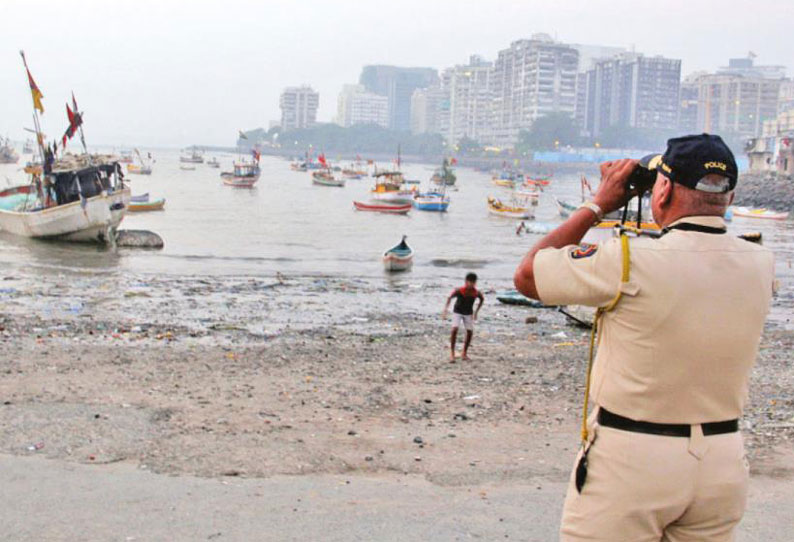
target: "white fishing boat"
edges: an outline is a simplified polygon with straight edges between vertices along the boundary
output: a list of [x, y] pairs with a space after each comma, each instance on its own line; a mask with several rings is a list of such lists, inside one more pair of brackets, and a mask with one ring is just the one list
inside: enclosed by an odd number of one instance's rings
[[533, 218], [533, 213], [530, 207], [527, 206], [514, 201], [512, 205], [507, 205], [501, 202], [499, 199], [489, 196], [487, 201], [489, 212], [494, 215], [508, 218], [519, 219], [529, 219]]
[[0, 164], [16, 164], [19, 160], [19, 155], [11, 143], [10, 139], [4, 139], [0, 136]]
[[413, 250], [406, 244], [406, 236], [404, 235], [400, 243], [394, 247], [385, 252], [382, 259], [385, 270], [391, 272], [400, 272], [409, 270], [412, 266], [413, 260]]
[[212, 168], [220, 168], [220, 162], [214, 157], [213, 157], [205, 163]]
[[137, 155], [139, 162], [138, 164], [132, 163], [127, 164], [127, 172], [131, 174], [147, 175], [151, 175], [153, 170], [152, 165], [153, 161], [151, 157], [151, 153], [148, 154], [148, 160], [144, 159], [136, 147], [135, 152], [136, 156]]
[[732, 207], [733, 216], [737, 217], [773, 220], [785, 220], [789, 214], [788, 212], [779, 212], [764, 208], [757, 208], [739, 207]]
[[10, 188], [0, 192], [0, 228], [13, 234], [25, 237], [85, 242], [111, 242], [115, 237], [115, 231], [125, 216], [131, 196], [130, 189], [124, 185], [121, 174], [121, 167], [116, 157], [96, 155], [67, 155], [53, 164], [52, 171], [41, 176], [33, 175], [30, 184]]
[[180, 156], [180, 162], [185, 163], [204, 163], [204, 159], [202, 154], [198, 150], [193, 150], [190, 155], [186, 155]]

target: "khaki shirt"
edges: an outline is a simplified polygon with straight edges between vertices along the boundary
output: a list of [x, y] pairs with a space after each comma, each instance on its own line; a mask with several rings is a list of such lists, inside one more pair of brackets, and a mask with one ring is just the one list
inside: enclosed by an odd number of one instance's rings
[[[746, 399], [749, 374], [756, 358], [758, 346], [773, 291], [774, 263], [772, 251], [729, 234], [712, 234], [689, 231], [673, 230], [658, 239], [634, 238], [630, 240], [630, 282], [621, 286], [621, 245], [617, 237], [592, 249], [573, 246], [538, 251], [534, 261], [534, 276], [540, 299], [547, 304], [571, 304], [603, 306], [613, 299], [619, 288], [624, 293], [614, 310], [603, 315], [600, 326], [601, 335], [593, 368], [591, 395], [594, 402], [615, 413], [637, 420], [664, 423], [694, 424], [732, 419], [740, 417]], [[723, 228], [725, 222], [720, 217], [688, 217], [678, 221]]]

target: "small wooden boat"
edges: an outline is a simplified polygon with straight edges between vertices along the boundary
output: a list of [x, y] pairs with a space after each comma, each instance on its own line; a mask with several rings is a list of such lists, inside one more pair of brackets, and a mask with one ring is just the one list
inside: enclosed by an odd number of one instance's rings
[[489, 196], [487, 201], [489, 212], [494, 215], [508, 218], [519, 219], [531, 219], [533, 214], [530, 208], [525, 206], [521, 206], [517, 204], [511, 205], [504, 205], [499, 199]]
[[528, 186], [536, 186], [543, 187], [548, 186], [551, 182], [551, 180], [547, 178], [532, 178], [528, 176], [524, 179], [524, 184]]
[[166, 201], [163, 197], [155, 200], [147, 201], [149, 200], [140, 202], [132, 201], [128, 204], [128, 212], [143, 212], [150, 211], [163, 210]]
[[127, 164], [127, 172], [131, 174], [147, 175], [151, 175], [152, 171], [151, 166], [145, 165], [139, 165], [132, 163]]
[[494, 185], [506, 188], [514, 188], [515, 186], [515, 181], [508, 179], [494, 178], [493, 177], [492, 182]]
[[196, 170], [195, 166], [186, 166], [182, 165], [181, 167], [180, 165], [180, 169], [186, 171], [194, 171]]
[[406, 214], [412, 209], [412, 204], [392, 204], [379, 202], [375, 203], [366, 203], [355, 201], [353, 203], [356, 210], [362, 211], [386, 213], [389, 214]]
[[196, 150], [193, 150], [189, 156], [180, 156], [180, 162], [185, 163], [204, 163], [204, 159], [202, 154]]
[[535, 308], [542, 308], [547, 307], [542, 302], [528, 298], [516, 290], [516, 289], [497, 292], [496, 297], [498, 301], [504, 304], [527, 306]]
[[143, 194], [135, 196], [132, 196], [130, 200], [133, 203], [137, 203], [148, 202], [150, 196], [148, 192]]
[[406, 244], [406, 236], [403, 235], [401, 242], [397, 245], [385, 252], [382, 259], [385, 270], [389, 272], [400, 272], [409, 270], [412, 266], [413, 260], [413, 250]]
[[209, 160], [206, 163], [209, 167], [214, 168], [220, 168], [220, 162], [214, 157]]
[[779, 212], [764, 208], [733, 207], [733, 216], [737, 217], [761, 219], [774, 220], [785, 220], [789, 214], [788, 212]]
[[322, 186], [339, 187], [344, 187], [346, 181], [343, 179], [338, 179], [333, 176], [330, 172], [326, 171], [314, 171], [312, 174], [312, 180], [313, 184]]
[[450, 198], [444, 194], [431, 192], [432, 193], [417, 194], [414, 199], [414, 205], [417, 210], [441, 212], [446, 212], [450, 204]]

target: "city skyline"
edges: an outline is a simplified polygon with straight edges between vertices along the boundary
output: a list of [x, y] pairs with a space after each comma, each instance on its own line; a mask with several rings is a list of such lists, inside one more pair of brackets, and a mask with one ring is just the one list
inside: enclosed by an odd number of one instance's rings
[[[4, 7], [4, 20], [0, 22], [0, 70], [4, 75], [0, 89], [0, 132], [18, 140], [25, 135], [21, 128], [30, 124], [30, 98], [17, 50], [26, 48], [34, 77], [44, 93], [44, 129], [50, 136], [63, 130], [66, 121], [64, 104], [73, 89], [86, 115], [86, 136], [90, 144], [176, 146], [192, 144], [228, 144], [239, 130], [263, 126], [280, 117], [279, 96], [285, 87], [308, 85], [320, 93], [318, 122], [332, 122], [337, 113], [337, 97], [344, 84], [355, 84], [364, 65], [380, 64], [443, 69], [462, 64], [475, 53], [490, 62], [513, 42], [544, 31], [562, 42], [623, 47], [651, 56], [682, 59], [682, 76], [701, 70], [714, 72], [730, 58], [755, 52], [761, 65], [788, 64], [787, 45], [793, 41], [786, 27], [794, 7], [770, 2], [733, 2], [726, 17], [715, 18], [713, 13], [726, 13], [723, 2], [688, 3], [677, 1], [665, 3], [615, 1], [596, 7], [581, 1], [551, 8], [538, 2], [496, 2], [486, 8], [477, 2], [404, 3], [399, 6], [371, 6], [363, 2], [339, 2], [334, 4], [274, 2], [264, 6], [250, 2], [194, 3], [115, 2], [112, 6], [86, 1], [70, 2], [68, 6], [45, 2], [36, 5], [35, 33], [31, 31], [30, 5], [13, 0]], [[676, 12], [689, 14], [675, 25], [647, 24], [668, 18]]]

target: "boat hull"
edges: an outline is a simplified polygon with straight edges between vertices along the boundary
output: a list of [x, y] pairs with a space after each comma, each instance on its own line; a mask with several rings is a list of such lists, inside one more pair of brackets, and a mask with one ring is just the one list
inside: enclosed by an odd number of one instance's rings
[[788, 212], [777, 212], [764, 209], [752, 209], [741, 207], [732, 207], [732, 215], [736, 217], [773, 220], [785, 220], [789, 214]]
[[386, 253], [383, 257], [383, 261], [384, 269], [389, 272], [403, 272], [411, 269], [413, 262], [413, 255], [412, 253], [406, 256], [400, 256], [393, 253]]
[[360, 211], [377, 212], [391, 214], [406, 214], [411, 210], [412, 206], [411, 204], [390, 205], [386, 204], [370, 204], [354, 201], [354, 205], [355, 209]]
[[252, 188], [258, 181], [258, 177], [240, 177], [229, 175], [222, 174], [222, 179], [224, 184], [228, 186], [239, 188]]
[[162, 198], [157, 200], [142, 202], [136, 202], [134, 201], [130, 203], [128, 208], [129, 212], [142, 212], [164, 210], [165, 200], [166, 199]]
[[415, 193], [410, 191], [388, 192], [373, 192], [371, 194], [371, 199], [386, 203], [403, 204], [412, 204]]
[[79, 201], [53, 207], [34, 212], [20, 212], [0, 210], [0, 228], [13, 234], [26, 237], [45, 239], [56, 239], [79, 242], [108, 242], [108, 233], [118, 227], [127, 211], [131, 196], [130, 189], [126, 188], [109, 194], [102, 194], [85, 200], [85, 206]]

